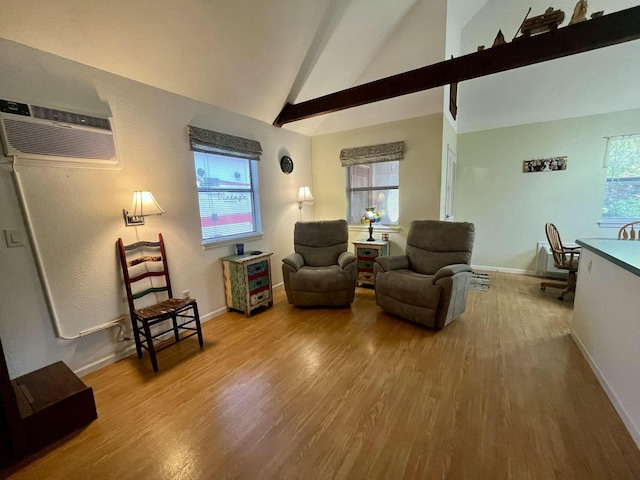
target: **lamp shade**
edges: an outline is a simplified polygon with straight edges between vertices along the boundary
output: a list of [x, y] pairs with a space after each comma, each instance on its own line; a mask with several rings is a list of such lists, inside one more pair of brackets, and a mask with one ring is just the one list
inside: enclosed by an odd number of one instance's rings
[[150, 191], [134, 191], [133, 196], [132, 203], [129, 215], [133, 217], [142, 217], [152, 215], [160, 215], [166, 213], [157, 202]]
[[311, 195], [310, 187], [306, 186], [302, 187], [300, 187], [297, 195], [296, 200], [298, 202], [310, 202], [314, 200], [314, 198], [312, 194]]
[[365, 208], [365, 212], [361, 219], [361, 223], [367, 224], [366, 223], [372, 224], [375, 223], [379, 223], [381, 219], [379, 213], [375, 211], [375, 207]]

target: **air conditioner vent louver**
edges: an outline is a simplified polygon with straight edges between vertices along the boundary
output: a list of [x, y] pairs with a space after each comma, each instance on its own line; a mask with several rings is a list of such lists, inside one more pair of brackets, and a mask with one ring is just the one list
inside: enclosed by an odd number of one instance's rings
[[33, 105], [31, 109], [33, 117], [53, 121], [85, 126], [107, 130], [112, 130], [108, 119], [79, 114], [43, 107]]
[[76, 158], [97, 159], [109, 160], [115, 156], [115, 148], [113, 140], [110, 135], [84, 130], [78, 130], [56, 126], [24, 122], [19, 120], [5, 119], [4, 123], [5, 131], [13, 148], [27, 154], [49, 155]]
[[119, 168], [120, 163], [118, 158], [115, 138], [111, 118], [88, 115], [51, 108], [4, 100], [0, 100], [0, 135], [5, 156], [14, 158], [22, 165], [108, 169]]

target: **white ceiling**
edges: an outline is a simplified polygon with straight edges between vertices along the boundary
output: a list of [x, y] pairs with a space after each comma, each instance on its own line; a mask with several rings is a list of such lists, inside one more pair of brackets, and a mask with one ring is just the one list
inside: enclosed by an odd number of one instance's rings
[[[271, 124], [287, 101], [295, 103], [441, 61], [452, 55], [471, 53], [481, 43], [490, 46], [499, 27], [508, 39], [516, 31], [528, 7], [506, 0], [299, 0], [176, 0], [160, 2], [149, 0], [112, 0], [108, 2], [88, 2], [84, 0], [58, 0], [54, 2], [0, 0], [0, 30], [2, 37], [12, 40], [188, 97], [267, 122]], [[546, 64], [462, 83], [460, 89], [458, 131], [468, 131], [530, 121], [548, 114], [564, 118], [612, 108], [640, 108], [640, 92], [629, 81], [640, 77], [637, 41], [572, 58], [568, 68]], [[439, 88], [286, 125], [284, 127], [310, 136], [439, 112], [443, 111], [443, 88]], [[634, 5], [629, 0], [600, 0], [589, 12], [602, 8], [607, 13]], [[574, 0], [556, 0], [567, 13], [566, 25], [573, 9]], [[532, 0], [533, 14], [544, 12], [548, 0]], [[572, 73], [576, 79], [569, 88], [553, 81]], [[605, 105], [599, 101], [609, 96], [610, 85], [617, 90], [617, 100]], [[594, 61], [606, 62], [606, 82], [601, 67], [594, 67]], [[585, 86], [580, 78], [596, 79], [595, 85]], [[541, 115], [536, 106], [543, 100], [553, 107], [545, 106]], [[559, 92], [563, 101], [553, 100]], [[597, 106], [585, 108], [584, 101]]]

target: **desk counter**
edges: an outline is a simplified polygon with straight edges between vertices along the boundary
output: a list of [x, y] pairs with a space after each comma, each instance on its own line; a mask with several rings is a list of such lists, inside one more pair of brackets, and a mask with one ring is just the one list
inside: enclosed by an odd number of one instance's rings
[[591, 251], [635, 275], [640, 277], [640, 241], [624, 240], [620, 240], [608, 238], [593, 238], [591, 239], [579, 239], [575, 242], [582, 247]]
[[574, 315], [571, 334], [636, 443], [640, 448], [640, 347], [640, 261], [640, 241], [595, 238], [597, 239], [580, 239], [576, 241], [582, 248], [580, 258], [574, 307]]

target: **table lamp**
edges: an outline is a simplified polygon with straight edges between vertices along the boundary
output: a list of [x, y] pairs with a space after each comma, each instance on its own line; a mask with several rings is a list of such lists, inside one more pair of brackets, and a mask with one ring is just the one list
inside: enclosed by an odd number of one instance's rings
[[365, 224], [369, 222], [369, 237], [366, 241], [375, 241], [372, 234], [373, 232], [373, 223], [380, 223], [380, 214], [375, 211], [375, 207], [365, 208], [365, 212], [361, 219], [361, 223]]

